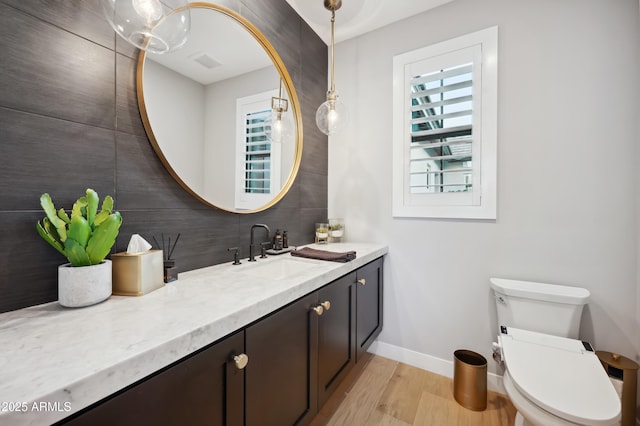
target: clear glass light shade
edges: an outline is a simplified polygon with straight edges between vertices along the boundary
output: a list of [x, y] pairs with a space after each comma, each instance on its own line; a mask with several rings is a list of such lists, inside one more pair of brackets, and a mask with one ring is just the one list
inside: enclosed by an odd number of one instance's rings
[[348, 120], [348, 116], [346, 107], [339, 99], [337, 93], [334, 92], [333, 100], [330, 92], [328, 95], [328, 99], [317, 109], [316, 116], [316, 123], [319, 129], [326, 135], [331, 135], [338, 132], [345, 127]]
[[267, 137], [268, 137], [274, 142], [282, 142], [292, 140], [292, 134], [293, 124], [290, 118], [290, 114], [283, 113], [275, 111], [272, 113], [271, 124], [266, 130]]
[[282, 140], [283, 129], [284, 125], [282, 119], [278, 119], [272, 122], [271, 131], [271, 139], [274, 141], [278, 142]]
[[188, 0], [100, 0], [106, 18], [118, 35], [140, 49], [155, 53], [165, 53], [179, 48], [186, 42], [191, 26], [190, 9], [188, 5]]

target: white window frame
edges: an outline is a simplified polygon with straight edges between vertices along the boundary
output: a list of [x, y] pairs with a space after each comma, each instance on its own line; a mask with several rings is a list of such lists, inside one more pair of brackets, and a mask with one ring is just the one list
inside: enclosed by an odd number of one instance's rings
[[[498, 27], [492, 27], [480, 31], [409, 52], [394, 56], [393, 63], [394, 92], [393, 105], [393, 217], [402, 217], [481, 219], [496, 219], [497, 203], [497, 107]], [[473, 166], [471, 192], [411, 194], [409, 183], [410, 173], [409, 165], [411, 138], [411, 97], [410, 82], [417, 68], [428, 72], [435, 71], [468, 62], [471, 57], [473, 62], [473, 127], [472, 160]]]
[[236, 209], [247, 210], [255, 209], [268, 203], [280, 189], [281, 185], [280, 181], [281, 157], [281, 143], [272, 141], [270, 143], [271, 148], [270, 155], [270, 185], [268, 193], [251, 193], [245, 192], [245, 163], [246, 141], [246, 123], [245, 118], [247, 114], [257, 111], [271, 109], [271, 100], [273, 96], [278, 96], [278, 88], [265, 92], [236, 99], [236, 164], [235, 195], [234, 206]]

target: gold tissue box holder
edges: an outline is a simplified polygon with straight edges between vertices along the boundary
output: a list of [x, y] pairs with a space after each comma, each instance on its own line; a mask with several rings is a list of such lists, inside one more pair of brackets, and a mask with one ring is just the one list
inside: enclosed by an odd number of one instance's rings
[[164, 286], [163, 268], [164, 264], [163, 254], [163, 250], [150, 250], [146, 252], [136, 253], [131, 254], [124, 252], [111, 255], [112, 267], [112, 293], [115, 295], [134, 296], [140, 296]]

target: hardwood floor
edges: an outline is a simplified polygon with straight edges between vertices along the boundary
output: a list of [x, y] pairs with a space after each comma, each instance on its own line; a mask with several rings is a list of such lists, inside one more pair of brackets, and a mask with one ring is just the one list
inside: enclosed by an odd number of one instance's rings
[[358, 377], [349, 389], [338, 389], [312, 422], [312, 426], [329, 425], [367, 426], [376, 425], [402, 426], [406, 425], [427, 426], [513, 426], [516, 410], [506, 396], [492, 392], [488, 393], [487, 410], [480, 412], [471, 411], [459, 405], [453, 397], [453, 383], [451, 379], [382, 357], [372, 356], [364, 368], [358, 373]]

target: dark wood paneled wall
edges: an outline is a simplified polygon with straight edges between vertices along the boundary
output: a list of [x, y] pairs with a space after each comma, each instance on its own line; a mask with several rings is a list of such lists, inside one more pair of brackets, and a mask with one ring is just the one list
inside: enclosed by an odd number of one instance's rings
[[315, 127], [315, 108], [324, 101], [327, 78], [327, 47], [284, 0], [224, 0], [215, 2], [242, 14], [261, 30], [280, 54], [291, 75], [300, 100], [304, 130], [304, 145], [302, 163], [295, 183], [283, 200], [265, 212], [246, 215], [228, 213], [205, 206], [185, 192], [163, 168], [147, 139], [137, 105], [135, 87], [136, 50], [116, 36], [102, 16], [98, 0], [0, 0], [0, 160], [2, 164], [0, 171], [0, 312], [57, 300], [57, 266], [67, 261], [38, 236], [34, 223], [44, 215], [39, 206], [39, 194], [49, 192], [58, 206], [69, 207], [89, 186], [103, 195], [113, 195], [124, 220], [115, 250], [124, 251], [131, 235], [137, 233], [150, 240], [154, 236], [183, 234], [174, 254], [179, 272], [229, 261], [228, 247], [241, 246], [244, 258], [248, 253], [250, 225], [264, 222], [274, 229], [288, 229], [292, 244], [312, 243], [314, 223], [327, 218], [327, 138]]

